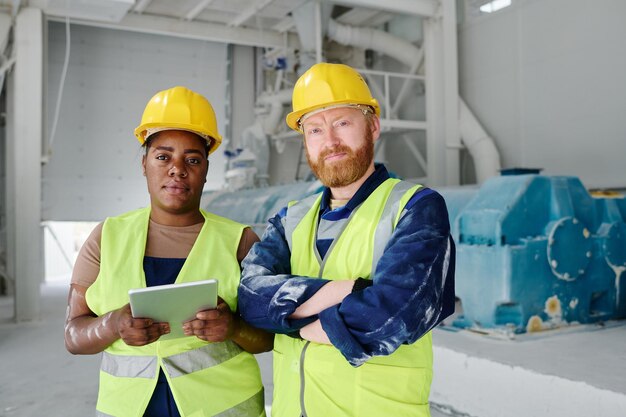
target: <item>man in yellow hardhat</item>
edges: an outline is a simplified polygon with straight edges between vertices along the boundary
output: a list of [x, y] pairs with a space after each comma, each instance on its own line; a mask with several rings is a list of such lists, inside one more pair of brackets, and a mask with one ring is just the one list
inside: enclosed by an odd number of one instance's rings
[[[208, 157], [221, 143], [213, 107], [203, 96], [183, 87], [175, 87], [158, 93], [148, 102], [135, 134], [145, 150], [142, 167], [150, 197], [150, 206], [107, 219], [95, 228], [80, 251], [74, 268], [69, 295], [65, 335], [66, 348], [73, 354], [91, 354], [103, 352], [97, 408], [97, 416], [137, 417], [144, 416], [202, 416], [225, 415], [258, 417], [265, 415], [263, 390], [258, 365], [252, 353], [270, 350], [273, 336], [249, 326], [237, 314], [237, 289], [240, 278], [240, 262], [258, 237], [248, 227], [201, 210], [200, 199], [208, 170]], [[146, 318], [133, 318], [128, 302], [128, 289], [202, 280], [209, 278], [218, 279], [219, 302], [216, 309], [198, 312], [195, 319], [184, 324], [184, 337], [162, 340], [161, 336], [170, 332], [169, 325]]]
[[430, 330], [453, 312], [455, 249], [451, 236], [446, 206], [442, 197], [432, 189], [391, 178], [384, 166], [373, 162], [374, 144], [380, 135], [379, 106], [362, 77], [352, 68], [339, 64], [320, 63], [307, 70], [296, 83], [293, 93], [293, 111], [287, 115], [287, 125], [303, 134], [304, 144], [310, 167], [325, 186], [323, 192], [290, 204], [271, 219], [262, 240], [253, 247], [244, 261], [239, 296], [242, 317], [253, 325], [277, 333], [274, 346], [274, 396], [272, 414], [279, 417], [366, 416], [429, 416], [428, 398], [432, 377], [432, 346]]

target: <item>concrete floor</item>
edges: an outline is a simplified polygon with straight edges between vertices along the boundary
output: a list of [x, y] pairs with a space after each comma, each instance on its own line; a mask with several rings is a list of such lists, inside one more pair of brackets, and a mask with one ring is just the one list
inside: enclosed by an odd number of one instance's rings
[[13, 303], [11, 298], [5, 297], [0, 298], [0, 362], [2, 366], [0, 377], [0, 416], [53, 416], [80, 417], [94, 414], [99, 362], [99, 356], [74, 357], [64, 349], [63, 330], [67, 292], [67, 285], [44, 286], [42, 293], [41, 321], [16, 324], [11, 322]]
[[[65, 351], [63, 337], [63, 327], [66, 305], [67, 283], [57, 283], [42, 286], [41, 320], [33, 322], [16, 324], [10, 321], [13, 314], [13, 300], [9, 297], [0, 297], [0, 417], [31, 417], [46, 416], [81, 417], [94, 415], [100, 355], [74, 356]], [[270, 405], [272, 388], [271, 377], [271, 354], [267, 353], [258, 356], [266, 391], [266, 404]], [[433, 407], [432, 417], [442, 417], [449, 415]]]
[[478, 332], [436, 329], [433, 333], [434, 359], [434, 379], [430, 397], [431, 403], [447, 404], [452, 410], [462, 410], [465, 415], [487, 417], [626, 417], [626, 320], [586, 325], [572, 324], [544, 332], [504, 336], [498, 332], [482, 330]]

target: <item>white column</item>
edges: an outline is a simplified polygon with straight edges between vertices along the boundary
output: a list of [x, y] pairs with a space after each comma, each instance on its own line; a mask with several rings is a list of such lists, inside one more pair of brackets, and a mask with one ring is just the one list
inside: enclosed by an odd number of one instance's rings
[[457, 26], [456, 11], [456, 1], [441, 0], [441, 12], [443, 63], [444, 70], [443, 79], [444, 85], [443, 89], [445, 110], [444, 114], [445, 124], [445, 138], [446, 148], [445, 152], [446, 164], [446, 185], [460, 185], [460, 153], [461, 145], [459, 125], [459, 110], [458, 103], [459, 99], [458, 76]]
[[314, 12], [315, 10], [315, 39], [316, 59], [316, 63], [319, 63], [323, 61], [323, 55], [322, 51], [323, 45], [323, 40], [324, 36], [322, 28], [322, 9], [321, 4], [319, 0], [315, 1]]
[[443, 88], [443, 63], [441, 45], [441, 27], [439, 18], [435, 17], [424, 19], [424, 40], [425, 68], [426, 119], [427, 123], [426, 135], [427, 147], [427, 185], [432, 186], [445, 185], [445, 134]]
[[9, 119], [12, 124], [7, 142], [7, 156], [12, 163], [8, 166], [7, 180], [8, 204], [12, 206], [7, 212], [12, 216], [7, 221], [14, 226], [8, 238], [13, 239], [12, 252], [12, 277], [15, 281], [15, 317], [18, 322], [39, 319], [40, 307], [40, 285], [43, 279], [44, 270], [41, 219], [41, 171], [43, 111], [43, 31], [44, 19], [40, 10], [33, 8], [23, 8], [17, 16], [15, 26], [15, 41], [16, 61], [12, 77], [12, 88]]
[[426, 88], [428, 184], [433, 186], [442, 185], [458, 185], [460, 181], [459, 156], [460, 144], [458, 110], [458, 80], [455, 2], [450, 0], [442, 0], [439, 12], [435, 17], [424, 19], [424, 41]]

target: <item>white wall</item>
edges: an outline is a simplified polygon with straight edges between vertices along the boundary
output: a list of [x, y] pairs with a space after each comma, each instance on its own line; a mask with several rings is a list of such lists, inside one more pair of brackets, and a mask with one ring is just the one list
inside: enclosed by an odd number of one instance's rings
[[[158, 91], [177, 85], [184, 85], [206, 96], [213, 104], [218, 120], [218, 128], [223, 127], [227, 83], [226, 64], [226, 45], [201, 41], [128, 32], [77, 25], [71, 25], [71, 53], [56, 136], [53, 143], [51, 157], [43, 172], [43, 220], [79, 220], [98, 221], [105, 217], [147, 205], [149, 198], [140, 166], [141, 158], [140, 146], [132, 131], [139, 123], [145, 104]], [[48, 31], [47, 116], [46, 137], [49, 139], [65, 51], [65, 24], [50, 22]], [[219, 188], [223, 185], [224, 159], [221, 149], [211, 156], [207, 187]]]
[[512, 6], [493, 14], [467, 19], [459, 29], [460, 93], [495, 140], [502, 156], [503, 167], [541, 167], [544, 174], [573, 175], [580, 177], [587, 187], [626, 187], [626, 34], [626, 2], [622, 0], [514, 0]]

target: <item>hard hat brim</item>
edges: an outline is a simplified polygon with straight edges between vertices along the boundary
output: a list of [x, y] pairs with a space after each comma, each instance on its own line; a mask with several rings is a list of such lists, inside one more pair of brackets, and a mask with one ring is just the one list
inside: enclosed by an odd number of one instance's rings
[[199, 131], [186, 124], [178, 124], [172, 123], [165, 127], [160, 123], [147, 123], [137, 127], [134, 131], [134, 133], [142, 147], [146, 139], [146, 133], [148, 129], [158, 129], [159, 131], [168, 130], [179, 130], [188, 131], [196, 134], [206, 140], [209, 144], [209, 154], [216, 150], [222, 142], [222, 137], [216, 132], [209, 132]]
[[302, 133], [299, 121], [302, 117], [308, 113], [328, 107], [331, 108], [341, 107], [342, 104], [349, 105], [363, 105], [372, 107], [376, 116], [380, 116], [380, 107], [376, 99], [372, 98], [369, 102], [357, 101], [350, 99], [330, 102], [328, 103], [320, 104], [296, 111], [290, 112], [286, 117], [286, 122], [289, 127], [294, 130]]

